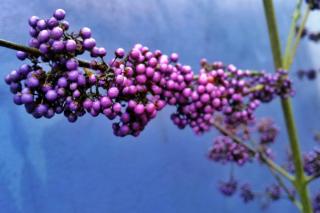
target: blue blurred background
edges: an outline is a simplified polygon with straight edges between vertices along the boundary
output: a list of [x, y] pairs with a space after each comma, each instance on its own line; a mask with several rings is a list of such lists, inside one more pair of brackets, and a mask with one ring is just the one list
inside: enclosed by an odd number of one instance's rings
[[[216, 213], [225, 212], [261, 212], [260, 203], [243, 204], [239, 197], [225, 198], [217, 191], [217, 182], [229, 179], [230, 167], [218, 165], [208, 161], [206, 155], [216, 131], [198, 137], [189, 130], [180, 131], [171, 122], [169, 116], [173, 109], [167, 108], [153, 121], [138, 138], [129, 137], [119, 138], [113, 136], [110, 121], [103, 117], [93, 118], [87, 115], [74, 124], [68, 123], [64, 117], [58, 116], [49, 120], [36, 120], [24, 112], [24, 108], [15, 106], [12, 101], [12, 96], [4, 82], [0, 82], [0, 212], [9, 213], [97, 213], [186, 212]], [[29, 38], [28, 33], [27, 18], [32, 15], [48, 18], [56, 8], [65, 8], [72, 30], [77, 30], [84, 26], [90, 26], [99, 45], [106, 47], [111, 54], [118, 47], [129, 49], [134, 43], [139, 42], [153, 49], [161, 49], [164, 53], [179, 52], [182, 63], [191, 65], [197, 71], [199, 61], [202, 57], [234, 64], [241, 68], [274, 70], [262, 5], [262, 1], [250, 0], [134, 0], [72, 0], [0, 0], [0, 38], [26, 44]], [[303, 81], [296, 81], [297, 94], [294, 101], [294, 109], [304, 150], [313, 146], [312, 134], [319, 129], [319, 118], [317, 111], [320, 106], [317, 82]], [[273, 181], [266, 168], [254, 164], [240, 169], [235, 168], [234, 172], [241, 182], [252, 182], [257, 191]], [[284, 160], [287, 142], [279, 100], [263, 107], [258, 112], [259, 116], [273, 116], [281, 130], [278, 142], [276, 155], [278, 160]], [[293, 69], [302, 68], [319, 67], [319, 48], [304, 41], [299, 52]], [[283, 43], [288, 29], [295, 1], [284, 1], [276, 0], [275, 4]], [[12, 50], [0, 48], [1, 76], [20, 66]], [[298, 212], [286, 199], [272, 205], [264, 212]], [[319, 29], [319, 16], [312, 14], [308, 27]]]

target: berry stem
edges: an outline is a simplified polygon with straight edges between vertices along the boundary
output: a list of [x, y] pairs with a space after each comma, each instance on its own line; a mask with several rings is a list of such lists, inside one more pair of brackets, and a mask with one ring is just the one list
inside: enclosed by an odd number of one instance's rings
[[217, 122], [213, 121], [212, 120], [212, 125], [223, 134], [226, 135], [232, 139], [235, 143], [240, 144], [246, 147], [250, 152], [252, 155], [258, 154], [263, 162], [269, 166], [269, 168], [276, 172], [280, 174], [287, 179], [292, 182], [294, 179], [292, 175], [290, 174], [284, 169], [272, 160], [265, 155], [265, 154], [254, 149], [250, 146], [245, 143], [239, 138], [235, 135], [219, 124]]
[[[298, 139], [298, 135], [296, 129], [290, 98], [283, 98], [281, 101], [282, 108], [285, 121], [290, 142], [291, 151], [293, 156], [293, 160], [295, 168], [296, 176], [295, 175], [294, 185], [300, 197], [302, 205], [302, 213], [312, 213], [312, 208], [305, 174], [304, 173], [300, 147]], [[273, 2], [272, 0], [263, 0], [265, 15], [267, 23], [268, 28], [271, 47], [275, 69], [284, 68], [283, 65], [281, 53], [281, 47], [278, 33], [276, 20]]]

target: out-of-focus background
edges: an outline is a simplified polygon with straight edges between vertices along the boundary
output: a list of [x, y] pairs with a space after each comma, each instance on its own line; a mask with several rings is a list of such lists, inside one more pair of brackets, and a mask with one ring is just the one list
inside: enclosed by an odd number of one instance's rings
[[[229, 179], [230, 167], [218, 165], [207, 160], [207, 152], [217, 132], [213, 131], [202, 136], [195, 136], [190, 129], [178, 130], [172, 123], [169, 116], [173, 109], [169, 107], [162, 111], [157, 118], [150, 123], [140, 137], [117, 138], [112, 134], [111, 122], [102, 116], [95, 118], [86, 115], [74, 124], [69, 124], [63, 116], [57, 116], [49, 120], [37, 120], [26, 114], [23, 107], [14, 106], [12, 96], [3, 80], [0, 80], [0, 212], [7, 213], [119, 213], [128, 212], [132, 213], [197, 212], [206, 213], [261, 212], [260, 203], [243, 204], [239, 197], [225, 198], [217, 190], [218, 181]], [[77, 30], [84, 26], [90, 26], [99, 45], [106, 47], [110, 54], [119, 46], [129, 50], [137, 41], [153, 49], [160, 49], [165, 53], [178, 52], [182, 63], [191, 65], [196, 71], [199, 67], [199, 60], [204, 57], [211, 61], [220, 60], [244, 68], [273, 71], [272, 59], [262, 5], [262, 1], [252, 0], [134, 0], [13, 0], [0, 0], [0, 38], [26, 44], [29, 39], [27, 21], [30, 15], [49, 17], [56, 8], [64, 8], [67, 12], [67, 19], [71, 25], [71, 30]], [[297, 94], [294, 100], [294, 105], [300, 136], [304, 150], [313, 146], [313, 134], [319, 129], [319, 89], [316, 81], [298, 81], [293, 72]], [[273, 183], [271, 177], [266, 169], [255, 164], [239, 169], [234, 167], [234, 172], [241, 182], [252, 182], [256, 190], [260, 190], [267, 184]], [[279, 100], [264, 106], [258, 112], [259, 116], [273, 116], [281, 130], [277, 146], [276, 159], [281, 161], [285, 156], [287, 141]], [[303, 40], [293, 71], [300, 68], [320, 67], [318, 60], [320, 48]], [[275, 0], [282, 42], [284, 43], [295, 1], [285, 1]], [[15, 57], [15, 51], [0, 48], [0, 75], [3, 76], [21, 64]], [[281, 200], [271, 205], [265, 212], [298, 212], [287, 200]], [[312, 14], [308, 26], [315, 30], [320, 29], [317, 15]]]

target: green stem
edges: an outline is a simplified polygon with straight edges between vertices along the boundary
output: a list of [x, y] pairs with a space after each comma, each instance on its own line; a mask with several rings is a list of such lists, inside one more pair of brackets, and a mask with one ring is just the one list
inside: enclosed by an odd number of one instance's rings
[[285, 53], [283, 57], [283, 63], [286, 64], [288, 63], [288, 60], [291, 54], [291, 50], [292, 42], [294, 38], [296, 33], [296, 29], [297, 23], [299, 19], [301, 14], [300, 13], [302, 2], [302, 0], [297, 0], [297, 2], [293, 15], [290, 27], [290, 29], [286, 45]]
[[[290, 142], [291, 151], [293, 156], [293, 161], [295, 169], [296, 176], [294, 181], [294, 185], [300, 197], [302, 205], [302, 213], [312, 213], [312, 209], [311, 202], [309, 196], [309, 192], [303, 167], [299, 142], [292, 110], [291, 102], [289, 98], [281, 99], [281, 103], [286, 125], [289, 138]], [[275, 69], [285, 68], [283, 66], [281, 52], [281, 47], [277, 27], [275, 13], [273, 4], [273, 0], [263, 0], [266, 19], [267, 23], [274, 62]]]
[[293, 62], [293, 60], [296, 54], [297, 49], [301, 39], [301, 36], [302, 34], [307, 21], [310, 13], [310, 7], [308, 6], [305, 13], [298, 31], [294, 44], [291, 51], [287, 57], [286, 61], [284, 63], [284, 67], [287, 71], [290, 68]]

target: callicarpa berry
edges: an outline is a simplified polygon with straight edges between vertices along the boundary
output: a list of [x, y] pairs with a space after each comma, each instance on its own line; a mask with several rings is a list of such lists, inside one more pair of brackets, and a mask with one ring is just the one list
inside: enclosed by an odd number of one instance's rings
[[71, 53], [75, 52], [77, 47], [77, 45], [75, 41], [71, 39], [70, 39], [66, 41], [66, 50]]
[[88, 27], [84, 27], [80, 30], [80, 34], [83, 39], [86, 39], [91, 37], [91, 29], [88, 28]]
[[17, 51], [16, 55], [18, 59], [23, 60], [25, 60], [27, 58], [27, 54], [26, 53], [21, 51]]
[[65, 14], [66, 14], [64, 10], [62, 9], [58, 9], [54, 12], [53, 16], [58, 20], [59, 20], [59, 21], [64, 19], [65, 18]]
[[123, 58], [125, 55], [125, 50], [122, 48], [118, 48], [115, 52], [116, 57]]

